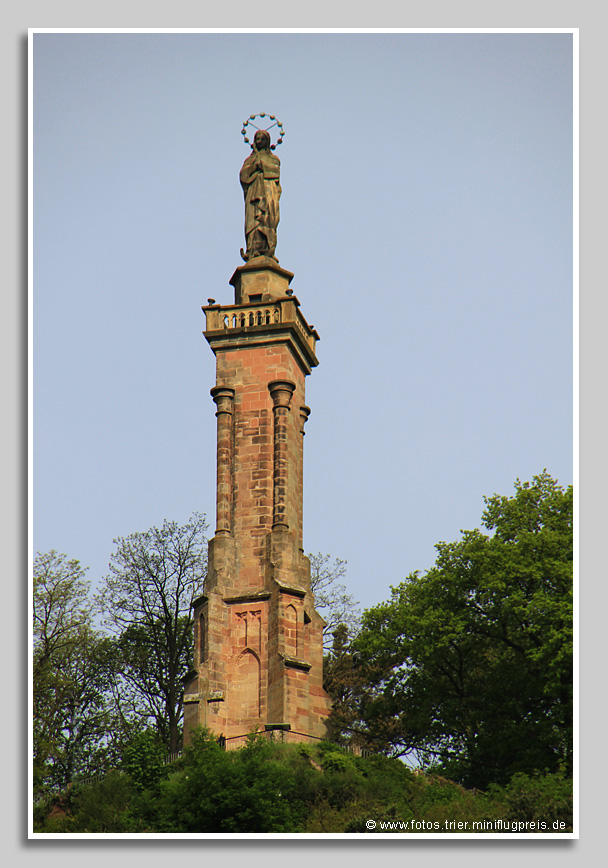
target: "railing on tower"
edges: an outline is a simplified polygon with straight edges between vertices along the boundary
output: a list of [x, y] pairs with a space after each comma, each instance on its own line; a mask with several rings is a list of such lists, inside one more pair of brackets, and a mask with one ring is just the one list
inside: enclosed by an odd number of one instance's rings
[[215, 304], [203, 307], [206, 317], [206, 332], [229, 331], [247, 329], [261, 329], [281, 325], [293, 325], [302, 338], [314, 353], [318, 336], [313, 326], [309, 326], [300, 311], [297, 299], [289, 296], [262, 304], [258, 302], [238, 305], [223, 305]]

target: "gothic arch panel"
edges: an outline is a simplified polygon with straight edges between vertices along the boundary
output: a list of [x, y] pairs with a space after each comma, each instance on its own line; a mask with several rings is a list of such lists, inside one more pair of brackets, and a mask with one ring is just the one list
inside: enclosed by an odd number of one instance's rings
[[297, 656], [298, 650], [298, 621], [297, 610], [293, 604], [288, 604], [285, 609], [285, 653], [291, 656]]
[[259, 657], [250, 649], [246, 649], [239, 657], [236, 664], [235, 683], [235, 689], [236, 717], [243, 719], [260, 718], [260, 681], [261, 669]]

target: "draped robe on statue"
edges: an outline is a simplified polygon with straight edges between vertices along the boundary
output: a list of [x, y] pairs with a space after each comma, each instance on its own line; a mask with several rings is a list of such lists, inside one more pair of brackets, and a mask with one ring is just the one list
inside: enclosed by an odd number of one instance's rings
[[245, 161], [240, 173], [240, 180], [245, 196], [245, 222], [246, 252], [240, 251], [246, 261], [256, 256], [268, 256], [274, 258], [277, 241], [277, 228], [279, 221], [279, 201], [281, 193], [280, 179], [280, 160], [267, 149], [255, 150]]

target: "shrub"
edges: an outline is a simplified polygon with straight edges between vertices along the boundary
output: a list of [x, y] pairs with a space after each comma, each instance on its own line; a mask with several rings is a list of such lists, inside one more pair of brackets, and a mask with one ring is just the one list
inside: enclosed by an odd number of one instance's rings
[[[491, 785], [488, 789], [488, 794], [492, 800], [501, 804], [504, 811], [503, 818], [510, 820], [535, 821], [545, 821], [551, 825], [550, 831], [558, 831], [571, 832], [573, 825], [573, 803], [572, 780], [558, 773], [531, 776], [521, 773], [514, 775], [506, 786]], [[564, 823], [564, 828], [553, 828], [553, 823]]]

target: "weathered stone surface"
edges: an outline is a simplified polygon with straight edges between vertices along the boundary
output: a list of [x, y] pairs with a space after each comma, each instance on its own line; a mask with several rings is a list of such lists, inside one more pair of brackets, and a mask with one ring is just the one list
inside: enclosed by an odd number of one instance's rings
[[[310, 412], [305, 402], [305, 378], [317, 360], [314, 351], [318, 336], [299, 313], [299, 302], [285, 293], [292, 276], [268, 260], [263, 264], [253, 261], [233, 275], [236, 304], [224, 307], [214, 304], [204, 308], [208, 322], [205, 335], [216, 356], [216, 385], [212, 391], [218, 418], [217, 530], [209, 545], [209, 566], [203, 595], [195, 603], [195, 672], [185, 684], [185, 742], [196, 724], [229, 738], [272, 723], [288, 725], [293, 733], [324, 737], [330, 702], [322, 684], [322, 620], [316, 611], [310, 588], [310, 563], [303, 553], [302, 526], [304, 424]], [[277, 321], [267, 322], [264, 307], [250, 298], [266, 294], [275, 304], [267, 307], [269, 319], [278, 308]], [[254, 312], [256, 321], [250, 324], [249, 314]]]
[[229, 281], [235, 290], [235, 301], [237, 305], [256, 302], [266, 302], [285, 297], [294, 274], [280, 267], [277, 262], [267, 257], [262, 256], [254, 258], [244, 265], [237, 268]]
[[280, 159], [270, 151], [271, 140], [269, 133], [264, 130], [259, 130], [255, 133], [252, 153], [245, 160], [239, 176], [245, 199], [245, 228], [246, 250], [241, 249], [241, 256], [246, 262], [261, 255], [274, 259], [277, 242], [277, 229], [280, 219], [279, 202], [281, 193], [280, 178]]

